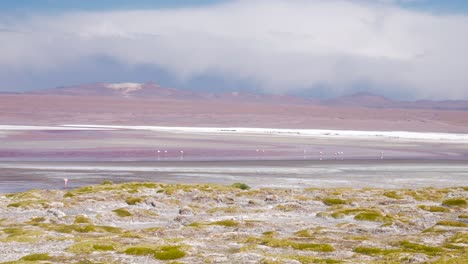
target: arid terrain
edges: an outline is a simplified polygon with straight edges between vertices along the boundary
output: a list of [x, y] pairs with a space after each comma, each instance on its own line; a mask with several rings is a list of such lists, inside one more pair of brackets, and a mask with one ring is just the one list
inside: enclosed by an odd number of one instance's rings
[[0, 94], [0, 123], [14, 125], [51, 125], [72, 124], [133, 125], [185, 126], [244, 127], [299, 128], [359, 130], [441, 132], [461, 133], [468, 132], [468, 101], [425, 101], [405, 102], [392, 100], [374, 95], [362, 94], [321, 101], [290, 96], [237, 93], [212, 94], [191, 92], [161, 87], [155, 84], [131, 84], [95, 84], [46, 90], [19, 94]]
[[69, 190], [37, 190], [0, 196], [0, 256], [5, 263], [35, 263], [26, 260], [42, 260], [50, 263], [271, 263], [466, 263], [468, 242], [467, 201], [468, 191], [466, 187], [397, 189], [307, 188], [278, 189], [264, 188], [251, 188], [243, 183], [229, 186], [207, 184], [196, 185], [145, 183], [132, 183], [116, 184], [106, 181], [101, 184]]
[[0, 263], [233, 263], [287, 264], [328, 263], [466, 263], [468, 240], [467, 178], [468, 142], [468, 104], [464, 101], [428, 101], [402, 102], [367, 94], [361, 94], [321, 101], [297, 97], [241, 93], [207, 94], [164, 88], [154, 84], [94, 84], [24, 93], [0, 95], [0, 248]]

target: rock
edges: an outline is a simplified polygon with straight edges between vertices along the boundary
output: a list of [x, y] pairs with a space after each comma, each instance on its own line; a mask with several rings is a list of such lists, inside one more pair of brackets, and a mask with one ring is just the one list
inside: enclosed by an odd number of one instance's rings
[[278, 200], [276, 196], [274, 195], [269, 195], [265, 197], [265, 202], [277, 202]]
[[401, 262], [404, 263], [426, 263], [428, 261], [428, 257], [424, 254], [415, 254], [413, 255], [405, 256], [403, 261]]
[[186, 206], [187, 207], [180, 208], [179, 211], [179, 215], [192, 215], [194, 214], [192, 209], [191, 208]]
[[236, 253], [238, 254], [233, 254], [231, 257], [231, 263], [239, 263], [245, 264], [252, 263], [259, 263], [264, 257], [261, 255], [253, 253]]
[[232, 197], [224, 196], [220, 196], [222, 197], [215, 198], [215, 201], [219, 203], [232, 204], [236, 203], [235, 202], [235, 201]]
[[179, 223], [185, 226], [186, 226], [192, 223], [191, 219], [189, 217], [181, 215], [179, 215], [174, 218], [174, 221]]
[[61, 218], [66, 216], [67, 215], [63, 212], [55, 208], [51, 208], [47, 210], [48, 213], [53, 215], [58, 218]]
[[146, 200], [145, 198], [144, 204], [145, 204], [152, 207], [162, 208], [166, 207], [166, 205], [158, 201], [153, 198], [147, 198]]

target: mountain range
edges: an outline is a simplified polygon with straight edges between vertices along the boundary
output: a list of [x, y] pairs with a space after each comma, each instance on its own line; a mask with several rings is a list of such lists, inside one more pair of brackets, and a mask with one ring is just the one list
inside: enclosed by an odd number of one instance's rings
[[97, 83], [82, 85], [56, 88], [19, 93], [0, 93], [0, 124], [115, 124], [138, 125], [193, 126], [244, 127], [310, 128], [365, 130], [387, 130], [461, 132], [468, 132], [468, 101], [399, 101], [368, 93], [361, 93], [324, 100], [286, 95], [277, 95], [242, 92], [213, 93], [183, 90], [163, 87], [155, 83]]
[[286, 104], [315, 104], [328, 106], [347, 107], [388, 108], [423, 109], [452, 110], [468, 110], [468, 101], [464, 100], [446, 100], [442, 101], [426, 100], [408, 101], [394, 100], [379, 95], [363, 92], [353, 94], [324, 100], [286, 95], [279, 95], [239, 92], [209, 93], [183, 90], [163, 87], [155, 83], [98, 83], [48, 89], [23, 93], [26, 94], [51, 95], [78, 96], [110, 96], [128, 98], [161, 99], [191, 100], [218, 100], [266, 103], [273, 102], [278, 102]]

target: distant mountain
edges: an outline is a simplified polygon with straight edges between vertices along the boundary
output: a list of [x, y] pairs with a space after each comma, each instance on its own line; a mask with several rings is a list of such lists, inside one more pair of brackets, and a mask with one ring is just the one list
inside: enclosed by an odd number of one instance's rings
[[32, 92], [33, 94], [50, 95], [84, 96], [112, 96], [125, 97], [148, 98], [172, 98], [176, 99], [189, 98], [195, 98], [199, 96], [196, 93], [179, 90], [178, 89], [166, 88], [154, 83], [93, 83], [95, 84], [90, 84], [75, 86], [54, 88], [36, 91]]
[[447, 132], [468, 133], [468, 101], [419, 101], [411, 102], [394, 100], [377, 95], [362, 93], [321, 101], [302, 97], [244, 92], [234, 92], [212, 93], [182, 90], [163, 87], [154, 83], [96, 83], [91, 84], [57, 88], [13, 94], [0, 94], [0, 122], [4, 124], [33, 124], [37, 125], [58, 124], [92, 124], [184, 126], [233, 127], [311, 128], [384, 131], [391, 130]]
[[468, 101], [462, 100], [453, 100], [435, 101], [429, 100], [407, 101], [394, 100], [381, 96], [369, 93], [358, 93], [351, 95], [343, 96], [327, 100], [320, 101], [322, 105], [342, 107], [355, 107], [378, 108], [387, 108], [410, 109], [424, 109], [447, 110], [468, 110]]
[[460, 100], [430, 101], [432, 100], [406, 101], [394, 100], [382, 96], [369, 93], [358, 93], [320, 101], [316, 99], [289, 95], [278, 95], [244, 92], [234, 92], [212, 93], [189, 91], [178, 89], [163, 87], [155, 83], [96, 83], [90, 84], [41, 90], [32, 92], [28, 92], [25, 94], [50, 95], [73, 96], [101, 96], [119, 98], [138, 98], [150, 100], [163, 99], [183, 100], [187, 101], [196, 100], [213, 100], [223, 102], [267, 103], [283, 104], [316, 105], [329, 106], [333, 107], [374, 108], [417, 109], [452, 110], [460, 110], [464, 111], [468, 110], [468, 101]]
[[163, 87], [155, 83], [95, 83], [75, 86], [61, 87], [30, 92], [26, 94], [54, 95], [69, 96], [108, 96], [128, 98], [161, 99], [194, 100], [216, 100], [234, 102], [258, 102], [297, 103], [310, 103], [312, 100], [286, 95], [275, 95], [255, 93], [241, 92], [206, 93], [169, 88]]

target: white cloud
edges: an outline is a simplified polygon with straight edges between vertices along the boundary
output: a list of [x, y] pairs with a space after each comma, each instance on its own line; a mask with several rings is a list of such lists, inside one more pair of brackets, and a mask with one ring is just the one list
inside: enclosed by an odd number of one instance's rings
[[344, 93], [357, 84], [364, 83], [378, 90], [408, 90], [417, 97], [452, 98], [468, 98], [468, 16], [438, 15], [409, 10], [380, 1], [300, 0], [247, 0], [218, 5], [194, 8], [135, 11], [82, 12], [57, 15], [29, 17], [25, 20], [9, 20], [8, 30], [0, 31], [0, 71], [5, 68], [21, 71], [46, 71], [75, 63], [82, 57], [107, 56], [129, 66], [144, 64], [156, 65], [187, 81], [201, 74], [215, 73], [231, 79], [251, 80], [263, 89], [277, 92], [323, 85], [339, 93]]

